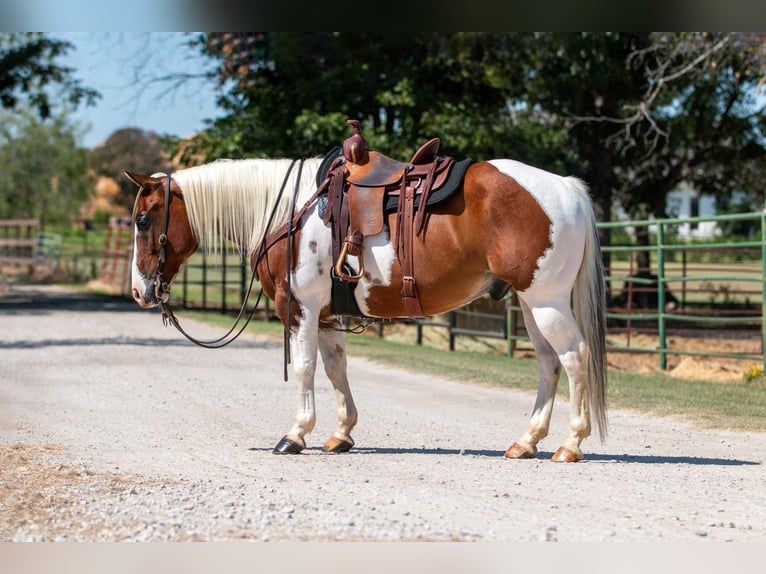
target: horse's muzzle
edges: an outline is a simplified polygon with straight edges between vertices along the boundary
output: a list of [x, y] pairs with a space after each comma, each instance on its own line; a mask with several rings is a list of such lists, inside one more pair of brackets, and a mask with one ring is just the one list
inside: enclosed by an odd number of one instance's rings
[[165, 289], [160, 290], [158, 297], [155, 281], [149, 281], [142, 278], [140, 283], [138, 286], [134, 283], [132, 290], [133, 299], [143, 308], [151, 308], [159, 305], [160, 301], [167, 302], [169, 295], [169, 290]]
[[149, 289], [144, 289], [143, 294], [135, 286], [132, 290], [132, 295], [134, 300], [143, 308], [149, 308], [157, 306], [159, 303], [154, 296], [153, 290]]

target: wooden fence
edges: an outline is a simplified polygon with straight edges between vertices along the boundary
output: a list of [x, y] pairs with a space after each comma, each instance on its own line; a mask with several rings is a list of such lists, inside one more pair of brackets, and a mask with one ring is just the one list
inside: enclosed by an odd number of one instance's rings
[[31, 267], [35, 262], [36, 250], [38, 243], [39, 221], [35, 219], [9, 219], [0, 221], [0, 264], [11, 266], [24, 266]]
[[130, 268], [133, 247], [132, 236], [132, 226], [115, 223], [109, 223], [102, 261], [99, 271], [99, 279], [103, 282], [114, 287], [121, 294], [130, 294]]

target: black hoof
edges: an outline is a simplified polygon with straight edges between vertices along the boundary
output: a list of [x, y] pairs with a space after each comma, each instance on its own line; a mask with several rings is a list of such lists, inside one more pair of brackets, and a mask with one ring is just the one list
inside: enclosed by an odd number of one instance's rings
[[298, 454], [302, 451], [304, 447], [297, 443], [286, 437], [283, 437], [279, 442], [273, 449], [273, 454]]

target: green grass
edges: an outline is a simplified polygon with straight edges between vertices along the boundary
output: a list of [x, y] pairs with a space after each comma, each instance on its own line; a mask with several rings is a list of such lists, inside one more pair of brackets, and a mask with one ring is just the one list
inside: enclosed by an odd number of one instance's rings
[[[609, 375], [608, 404], [610, 409], [622, 409], [660, 416], [672, 416], [704, 428], [766, 432], [766, 385], [760, 380], [749, 383], [723, 383], [711, 381], [691, 381], [673, 378], [664, 374], [639, 374], [611, 371]], [[364, 357], [384, 365], [455, 380], [502, 386], [530, 392], [530, 402], [537, 389], [537, 368], [534, 360], [481, 352], [451, 352], [431, 346], [381, 339], [369, 333], [362, 335], [347, 335], [348, 351], [351, 356]], [[273, 337], [275, 342], [281, 342], [282, 326], [277, 322], [252, 321], [247, 332]], [[185, 316], [229, 328], [233, 318], [215, 314], [187, 312], [179, 317], [182, 322]], [[565, 375], [559, 384], [559, 397], [569, 397]]]

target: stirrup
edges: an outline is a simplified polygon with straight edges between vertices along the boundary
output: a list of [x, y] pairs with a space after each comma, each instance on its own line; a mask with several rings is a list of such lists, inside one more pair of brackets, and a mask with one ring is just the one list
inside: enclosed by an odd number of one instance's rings
[[349, 247], [349, 242], [344, 242], [342, 249], [335, 266], [335, 272], [338, 277], [344, 281], [357, 282], [364, 275], [363, 252], [360, 252], [358, 256], [360, 268], [358, 274], [354, 275], [350, 275], [344, 272], [343, 268]]

